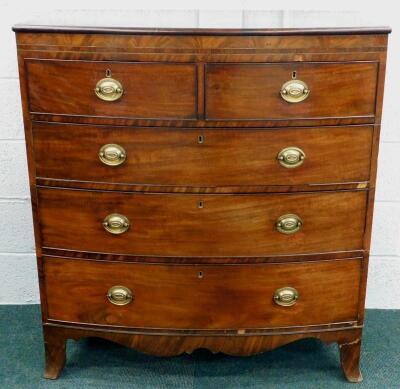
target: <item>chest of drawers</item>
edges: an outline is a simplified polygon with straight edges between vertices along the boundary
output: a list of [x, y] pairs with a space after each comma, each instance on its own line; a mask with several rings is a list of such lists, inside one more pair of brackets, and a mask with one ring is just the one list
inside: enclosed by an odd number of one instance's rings
[[312, 337], [339, 344], [343, 372], [349, 381], [361, 381], [359, 366], [387, 46], [388, 28], [273, 30], [182, 30], [52, 27], [15, 25], [16, 34], [41, 296], [47, 378], [57, 378], [64, 366], [66, 340], [92, 336], [102, 337], [155, 355], [169, 356], [204, 348], [233, 355], [250, 355], [272, 349], [292, 341]]

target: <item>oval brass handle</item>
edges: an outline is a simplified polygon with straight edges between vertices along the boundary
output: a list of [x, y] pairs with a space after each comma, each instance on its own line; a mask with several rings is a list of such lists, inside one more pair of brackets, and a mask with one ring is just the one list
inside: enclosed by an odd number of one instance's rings
[[130, 226], [130, 222], [129, 222], [128, 218], [123, 215], [114, 213], [115, 214], [110, 214], [106, 216], [103, 222], [103, 226], [106, 231], [112, 234], [122, 234], [128, 230]]
[[304, 151], [297, 147], [288, 147], [283, 149], [278, 153], [277, 158], [277, 159], [281, 166], [282, 166], [286, 168], [294, 168], [298, 167], [302, 165], [304, 161], [306, 156], [304, 152]]
[[130, 289], [124, 286], [120, 286], [118, 285], [110, 288], [107, 293], [107, 297], [108, 299], [112, 304], [121, 306], [126, 305], [132, 302], [133, 298], [133, 294]]
[[300, 80], [294, 79], [284, 83], [281, 88], [280, 93], [282, 98], [286, 101], [290, 103], [297, 103], [302, 101], [306, 99], [310, 94], [310, 90], [305, 82]]
[[98, 81], [95, 88], [95, 92], [96, 96], [102, 100], [107, 101], [115, 101], [121, 98], [123, 94], [123, 89], [122, 85], [119, 81], [109, 77], [102, 79]]
[[297, 290], [295, 288], [289, 287], [284, 287], [276, 290], [273, 297], [274, 301], [277, 305], [284, 306], [291, 306], [295, 304], [299, 298], [299, 294]]
[[300, 230], [301, 226], [302, 228], [303, 223], [300, 217], [294, 214], [285, 214], [278, 218], [277, 222], [276, 223], [276, 228], [278, 232], [285, 234], [292, 234]]
[[117, 144], [104, 144], [100, 149], [98, 154], [100, 161], [106, 165], [111, 166], [118, 166], [124, 163], [126, 159], [126, 153], [125, 149], [121, 146]]

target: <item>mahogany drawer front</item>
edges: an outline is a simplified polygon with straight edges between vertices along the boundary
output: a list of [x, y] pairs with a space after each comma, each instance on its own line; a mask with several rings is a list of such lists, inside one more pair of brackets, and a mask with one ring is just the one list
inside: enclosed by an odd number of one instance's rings
[[[373, 126], [322, 127], [310, 128], [288, 128], [276, 130], [260, 129], [213, 129], [129, 128], [64, 124], [34, 123], [33, 128], [34, 153], [37, 177], [70, 180], [92, 181], [97, 182], [202, 187], [215, 187], [240, 185], [286, 185], [369, 181], [370, 160]], [[99, 153], [105, 145], [116, 144], [122, 147], [126, 159], [118, 166], [110, 166], [100, 160]], [[298, 148], [306, 155], [302, 164], [295, 168], [288, 168], [279, 163], [278, 154], [287, 147], [291, 149]]]
[[[256, 256], [355, 250], [362, 249], [367, 199], [367, 191], [288, 194], [244, 195], [143, 194], [56, 189], [42, 187], [38, 189], [39, 211], [43, 246], [47, 247], [81, 251], [122, 254], [168, 256]], [[279, 233], [276, 227], [279, 217], [294, 213], [302, 222], [300, 229], [292, 234]], [[115, 220], [117, 224], [130, 224], [128, 230], [119, 235], [107, 232], [103, 223], [113, 224]], [[118, 220], [104, 218], [118, 213]], [[298, 226], [297, 222], [284, 219], [292, 226]]]
[[[316, 118], [373, 116], [375, 111], [375, 99], [377, 82], [378, 62], [315, 63], [299, 63], [262, 64], [208, 64], [206, 76], [206, 118], [211, 119], [231, 120]], [[301, 102], [291, 103], [284, 100], [280, 94], [283, 85], [293, 77], [293, 71], [298, 80], [305, 82], [310, 92], [307, 98]]]
[[[150, 63], [132, 63], [89, 61], [37, 60], [29, 60], [26, 64], [28, 77], [29, 107], [30, 112], [70, 115], [84, 115], [114, 117], [153, 118], [168, 118], [191, 119], [195, 118], [197, 113], [196, 78], [196, 64]], [[123, 90], [122, 96], [116, 101], [104, 101], [96, 96], [95, 89], [99, 80], [106, 78], [107, 69], [111, 71], [111, 77], [121, 83]]]
[[[131, 327], [183, 329], [240, 329], [299, 326], [352, 321], [357, 319], [362, 260], [357, 259], [281, 264], [195, 266], [191, 265], [153, 265], [53, 258], [46, 258], [44, 268], [48, 315], [49, 319], [72, 322]], [[125, 300], [126, 305], [114, 305], [107, 297], [108, 290], [114, 286], [124, 286], [132, 295], [132, 301]], [[280, 306], [273, 300], [277, 289], [292, 287], [299, 295], [292, 306]]]

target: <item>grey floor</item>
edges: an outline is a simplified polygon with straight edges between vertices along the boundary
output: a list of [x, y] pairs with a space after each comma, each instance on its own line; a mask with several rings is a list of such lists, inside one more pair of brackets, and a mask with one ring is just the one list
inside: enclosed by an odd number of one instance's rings
[[326, 345], [314, 340], [303, 340], [261, 355], [243, 358], [231, 357], [219, 354], [213, 355], [205, 350], [199, 350], [193, 354], [170, 358], [159, 358], [144, 355], [130, 349], [97, 339], [90, 339], [77, 342], [69, 341], [66, 367], [58, 380], [50, 381], [42, 378], [43, 364], [43, 348], [40, 321], [40, 311], [38, 306], [0, 306], [0, 389], [29, 388], [144, 388], [205, 388], [231, 389], [240, 388], [297, 388], [377, 388], [381, 389], [400, 388], [400, 310], [368, 310], [364, 334], [362, 365], [364, 382], [360, 384], [350, 384], [345, 381], [340, 370], [338, 351], [336, 345]]

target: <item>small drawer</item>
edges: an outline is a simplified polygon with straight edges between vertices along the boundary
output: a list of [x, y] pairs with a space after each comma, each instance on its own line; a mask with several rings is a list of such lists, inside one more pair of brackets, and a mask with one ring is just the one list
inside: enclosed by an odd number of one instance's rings
[[154, 265], [51, 258], [46, 257], [44, 265], [48, 319], [68, 322], [143, 328], [188, 329], [241, 329], [300, 326], [356, 321], [357, 315], [362, 264], [362, 259], [353, 259], [283, 264], [231, 265]]
[[47, 247], [81, 251], [122, 254], [165, 256], [242, 256], [246, 257], [253, 256], [357, 250], [362, 249], [367, 199], [367, 191], [254, 195], [215, 195], [135, 193], [89, 191], [46, 188], [38, 188], [40, 222], [42, 237], [42, 244]]
[[192, 119], [196, 117], [196, 66], [192, 64], [129, 63], [92, 61], [34, 60], [26, 61], [28, 79], [29, 111], [36, 113], [44, 113], [68, 115], [83, 115], [107, 117], [123, 117], [155, 119]]
[[240, 120], [295, 119], [365, 117], [374, 116], [377, 79], [378, 63], [374, 62], [349, 62], [345, 63], [288, 63], [266, 64], [211, 64], [207, 65], [206, 82], [206, 115], [208, 119], [223, 120]]
[[189, 129], [161, 128], [130, 128], [46, 123], [34, 123], [32, 128], [37, 177], [67, 180], [146, 185], [161, 185], [195, 187], [215, 187], [267, 185], [291, 185], [329, 183], [342, 183], [368, 181], [373, 127], [367, 126], [297, 128], [286, 128], [277, 130], [257, 129]]

